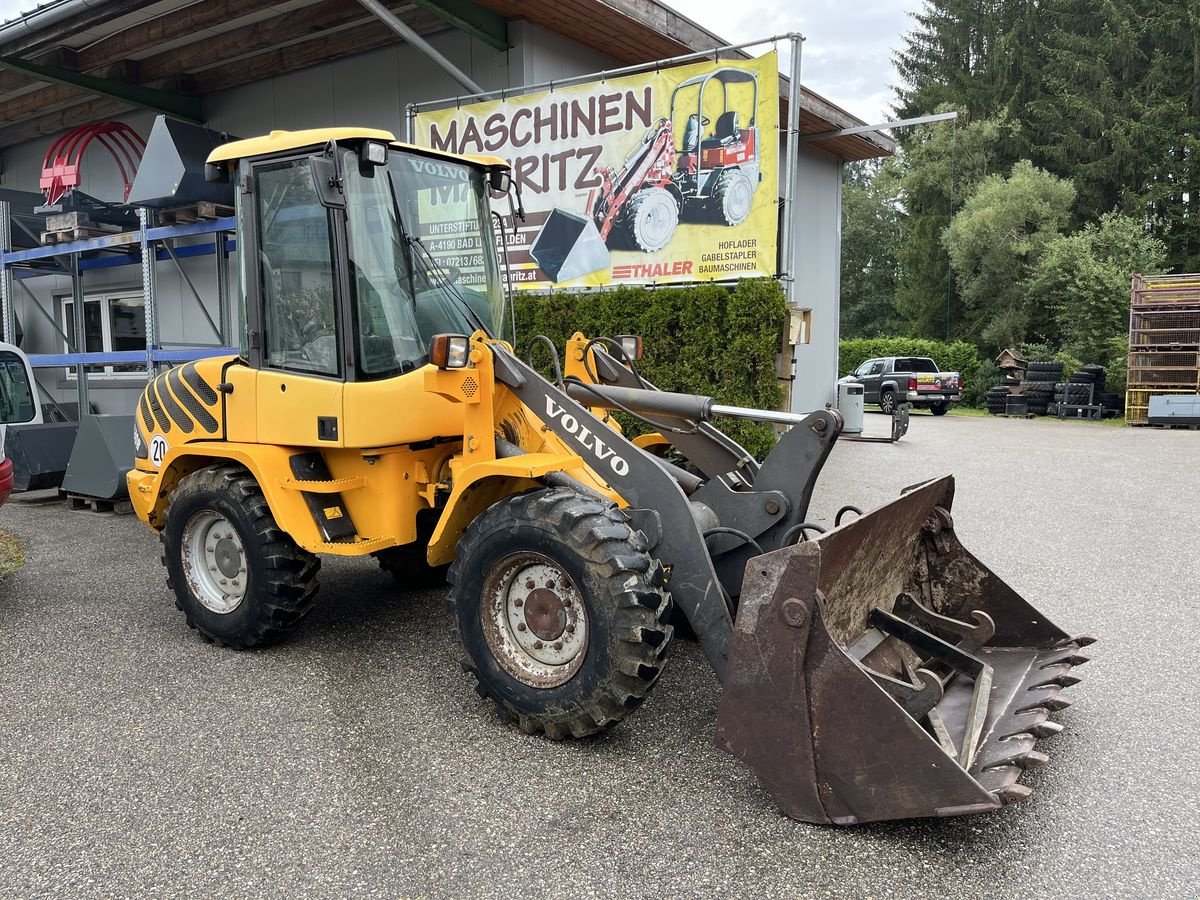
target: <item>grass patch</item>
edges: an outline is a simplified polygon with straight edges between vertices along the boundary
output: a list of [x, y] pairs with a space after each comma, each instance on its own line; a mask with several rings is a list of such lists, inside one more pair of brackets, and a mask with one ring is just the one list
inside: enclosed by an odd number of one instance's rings
[[948, 414], [954, 416], [979, 417], [986, 417], [990, 415], [987, 410], [973, 407], [953, 407]]
[[13, 573], [22, 567], [25, 562], [25, 553], [20, 541], [0, 530], [0, 577]]
[[[1093, 420], [1081, 419], [1070, 417], [1061, 420], [1054, 416], [1038, 416], [1033, 420], [1038, 421], [1060, 422], [1080, 424], [1099, 425], [1118, 428], [1126, 427], [1124, 417], [1120, 416], [1104, 419], [1099, 422]], [[966, 407], [953, 407], [948, 414], [952, 416], [981, 417], [986, 417], [1000, 418], [993, 416], [985, 409]]]

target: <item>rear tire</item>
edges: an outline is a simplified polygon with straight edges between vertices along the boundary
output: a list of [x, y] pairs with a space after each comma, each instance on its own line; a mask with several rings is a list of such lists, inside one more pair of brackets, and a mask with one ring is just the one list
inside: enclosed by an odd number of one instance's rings
[[477, 679], [477, 692], [493, 700], [502, 716], [530, 734], [542, 732], [551, 739], [588, 736], [620, 721], [642, 702], [660, 674], [673, 633], [670, 623], [671, 604], [661, 564], [647, 553], [644, 535], [631, 529], [623, 514], [612, 504], [562, 487], [506, 497], [475, 519], [460, 542], [448, 576], [453, 586], [451, 603], [466, 656], [463, 667]]
[[950, 408], [950, 403], [938, 403], [930, 405], [930, 411], [935, 416], [942, 416], [947, 414]]
[[280, 639], [311, 611], [318, 587], [319, 558], [299, 548], [276, 524], [260, 487], [246, 470], [237, 465], [221, 464], [193, 472], [182, 479], [170, 498], [161, 537], [168, 584], [189, 625], [213, 642], [238, 650], [264, 646]]
[[416, 539], [411, 543], [381, 550], [373, 554], [383, 571], [391, 575], [401, 589], [419, 589], [445, 586], [449, 565], [431, 566], [428, 561], [427, 550], [440, 516], [440, 510], [427, 509], [417, 512], [416, 529]]
[[893, 413], [896, 407], [895, 396], [894, 391], [890, 390], [881, 391], [879, 405], [883, 412], [889, 414]]
[[391, 575], [401, 588], [430, 588], [445, 585], [449, 566], [432, 566], [428, 563], [426, 552], [427, 545], [419, 542], [378, 551], [374, 555], [383, 571]]
[[711, 207], [716, 221], [727, 226], [735, 226], [741, 224], [748, 216], [751, 210], [755, 185], [741, 169], [726, 169], [720, 176], [712, 192]]
[[621, 248], [651, 253], [661, 250], [671, 241], [679, 222], [680, 209], [678, 201], [667, 189], [659, 187], [648, 187], [640, 190], [628, 201], [617, 217], [614, 230]]

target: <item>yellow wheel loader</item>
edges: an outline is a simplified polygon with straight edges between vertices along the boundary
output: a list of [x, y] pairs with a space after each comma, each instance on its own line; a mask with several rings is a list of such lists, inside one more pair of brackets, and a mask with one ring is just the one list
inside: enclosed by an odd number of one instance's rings
[[[457, 156], [398, 143], [385, 131], [332, 129], [268, 135], [215, 149], [206, 174], [236, 183], [242, 334], [241, 354], [175, 367], [151, 381], [139, 402], [130, 493], [138, 515], [160, 535], [168, 582], [188, 623], [208, 639], [236, 649], [259, 647], [285, 635], [313, 606], [320, 555], [372, 556], [403, 582], [448, 579], [466, 667], [506, 719], [549, 738], [584, 737], [620, 722], [644, 700], [663, 670], [676, 621], [686, 621], [723, 684], [715, 743], [751, 766], [788, 815], [811, 822], [838, 823], [990, 811], [1028, 795], [1019, 774], [1046, 761], [1033, 744], [1062, 728], [1050, 720], [1090, 638], [1069, 638], [964, 549], [954, 533], [950, 476], [918, 485], [866, 515], [846, 506], [828, 533], [806, 519], [812, 487], [842, 427], [834, 410], [803, 416], [722, 406], [711, 398], [659, 391], [637, 371], [640, 339], [572, 337], [549, 380], [513, 349], [511, 305], [505, 305], [491, 202], [512, 189], [507, 164], [498, 158]], [[710, 423], [732, 415], [790, 426], [772, 453], [760, 462]], [[612, 411], [651, 422], [654, 434], [627, 440]]]

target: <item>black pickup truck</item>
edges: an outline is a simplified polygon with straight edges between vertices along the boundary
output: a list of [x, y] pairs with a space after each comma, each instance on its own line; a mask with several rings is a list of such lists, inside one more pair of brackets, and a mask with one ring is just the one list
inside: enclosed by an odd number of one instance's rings
[[918, 357], [885, 357], [868, 360], [841, 381], [857, 382], [864, 386], [864, 403], [877, 403], [884, 412], [891, 413], [899, 403], [909, 403], [918, 408], [927, 408], [935, 415], [944, 415], [961, 397], [961, 380], [958, 372], [941, 372], [933, 359]]

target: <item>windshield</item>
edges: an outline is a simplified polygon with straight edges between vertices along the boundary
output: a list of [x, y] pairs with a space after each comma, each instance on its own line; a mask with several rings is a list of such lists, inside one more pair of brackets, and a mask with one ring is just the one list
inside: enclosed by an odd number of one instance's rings
[[504, 321], [504, 304], [483, 170], [391, 149], [388, 167], [375, 170], [373, 177], [361, 175], [356, 153], [347, 151], [343, 159], [352, 285], [355, 298], [361, 375], [372, 379], [401, 373], [427, 361], [427, 350], [433, 335], [441, 333], [470, 333], [482, 329], [497, 335], [501, 321], [507, 334], [512, 324]]

